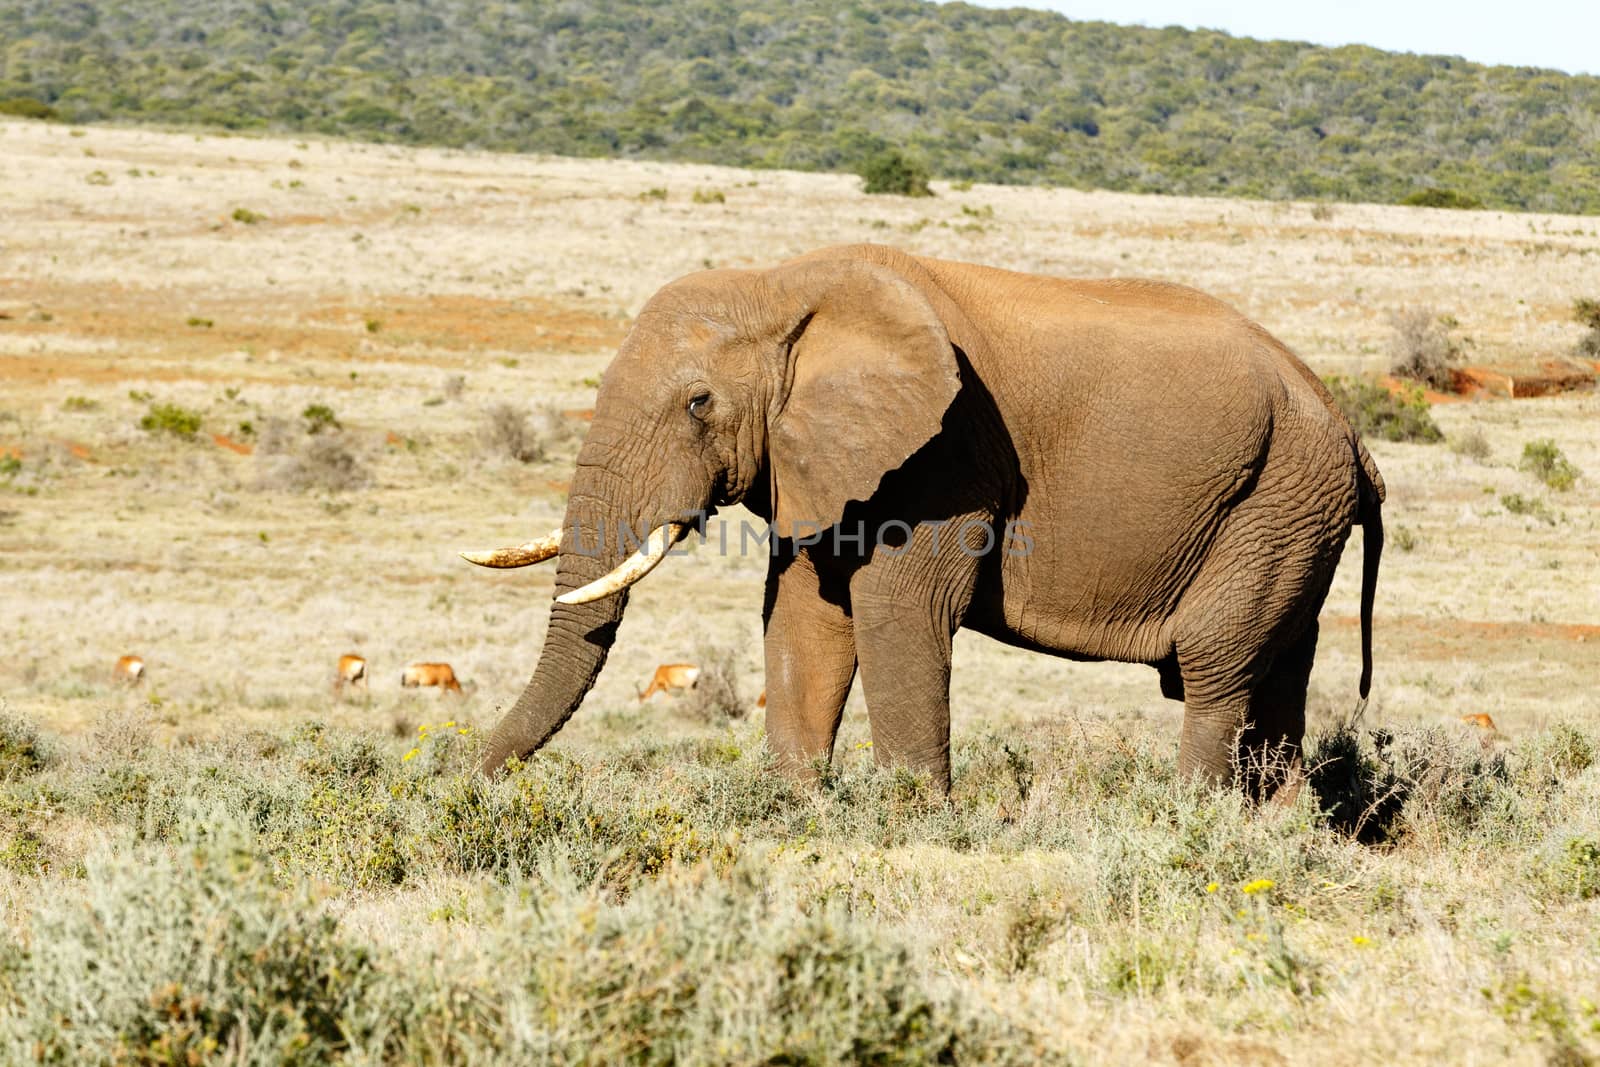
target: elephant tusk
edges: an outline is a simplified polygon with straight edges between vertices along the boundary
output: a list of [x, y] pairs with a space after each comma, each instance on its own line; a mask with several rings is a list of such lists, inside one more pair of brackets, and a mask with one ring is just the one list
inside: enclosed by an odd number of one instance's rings
[[653, 530], [635, 553], [607, 575], [578, 589], [570, 591], [556, 598], [557, 603], [572, 605], [588, 603], [624, 590], [641, 579], [658, 565], [666, 556], [669, 549], [685, 528], [683, 523], [667, 523]]
[[499, 569], [514, 568], [543, 562], [557, 555], [562, 541], [563, 529], [556, 529], [545, 537], [518, 546], [483, 552], [459, 552], [463, 559], [480, 566]]

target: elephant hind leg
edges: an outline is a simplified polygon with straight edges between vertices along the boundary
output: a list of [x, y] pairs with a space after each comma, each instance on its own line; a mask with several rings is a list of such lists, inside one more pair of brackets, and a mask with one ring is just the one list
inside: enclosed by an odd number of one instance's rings
[[1313, 619], [1299, 637], [1279, 651], [1262, 679], [1256, 685], [1251, 696], [1249, 718], [1239, 740], [1237, 760], [1243, 788], [1254, 800], [1292, 803], [1303, 783], [1304, 775], [1301, 758], [1308, 684], [1318, 638], [1318, 623]]

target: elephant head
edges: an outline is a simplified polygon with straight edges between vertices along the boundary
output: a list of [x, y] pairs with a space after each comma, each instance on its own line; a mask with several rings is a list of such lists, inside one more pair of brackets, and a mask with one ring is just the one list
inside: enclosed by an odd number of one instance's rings
[[[556, 593], [538, 666], [524, 691], [490, 735], [482, 767], [488, 774], [540, 748], [574, 713], [602, 669], [633, 584], [650, 571], [699, 518], [721, 505], [742, 502], [773, 522], [778, 536], [799, 528], [825, 529], [837, 523], [848, 501], [869, 499], [885, 476], [933, 438], [960, 386], [957, 356], [928, 291], [856, 250], [835, 250], [764, 271], [718, 270], [691, 275], [663, 287], [644, 307], [603, 377], [590, 430], [579, 454], [562, 530], [519, 547], [467, 558], [488, 566], [516, 566], [557, 558]], [[619, 536], [622, 530], [638, 531], [642, 545]]]

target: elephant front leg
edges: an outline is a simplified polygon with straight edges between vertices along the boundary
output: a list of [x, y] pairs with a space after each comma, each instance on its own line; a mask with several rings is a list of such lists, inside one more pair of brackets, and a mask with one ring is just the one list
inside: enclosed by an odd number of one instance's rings
[[848, 598], [841, 581], [838, 589], [828, 588], [806, 553], [790, 557], [774, 558], [768, 572], [765, 609], [766, 733], [768, 745], [784, 772], [801, 781], [814, 781], [817, 766], [830, 760], [843, 710], [857, 667], [852, 621], [846, 609]]

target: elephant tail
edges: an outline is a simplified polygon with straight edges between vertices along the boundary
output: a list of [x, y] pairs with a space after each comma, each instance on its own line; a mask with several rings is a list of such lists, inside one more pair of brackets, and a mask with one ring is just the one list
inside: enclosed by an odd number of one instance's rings
[[1372, 647], [1372, 623], [1376, 584], [1384, 541], [1382, 506], [1386, 494], [1383, 480], [1364, 445], [1357, 438], [1354, 443], [1361, 472], [1358, 476], [1359, 511], [1358, 522], [1364, 527], [1362, 581], [1360, 605], [1362, 668], [1359, 686], [1360, 699], [1364, 702], [1369, 695], [1373, 670]]

